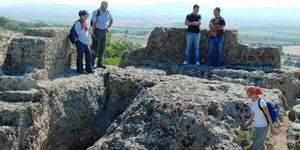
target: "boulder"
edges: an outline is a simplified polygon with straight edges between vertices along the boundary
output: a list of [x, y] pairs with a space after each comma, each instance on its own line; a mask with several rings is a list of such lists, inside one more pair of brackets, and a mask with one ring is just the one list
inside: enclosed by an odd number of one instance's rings
[[4, 61], [7, 51], [9, 45], [12, 39], [16, 37], [19, 37], [23, 34], [21, 33], [20, 33], [12, 31], [1, 29], [0, 30], [0, 75], [2, 71], [1, 72], [1, 67]]
[[140, 62], [135, 62], [131, 65], [138, 67], [139, 68], [160, 69], [165, 71], [169, 74], [180, 74], [199, 78], [203, 78], [211, 80], [217, 80], [225, 82], [236, 83], [241, 84], [247, 86], [253, 84], [264, 88], [271, 89], [280, 89], [283, 93], [286, 99], [286, 105], [292, 106], [300, 104], [300, 79], [298, 75], [300, 72], [300, 70], [296, 68], [287, 68], [275, 69], [271, 67], [251, 67], [247, 66], [231, 65], [227, 65], [220, 67], [216, 67], [204, 65], [199, 66], [193, 65], [182, 65], [182, 63], [167, 62], [151, 61], [138, 61]]
[[30, 73], [34, 69], [43, 69], [47, 70], [51, 74], [55, 74], [64, 72], [70, 68], [72, 59], [72, 53], [74, 53], [71, 48], [67, 38], [68, 34], [68, 29], [62, 28], [41, 28], [35, 29], [27, 29], [23, 37], [13, 39], [8, 49], [5, 60], [3, 65], [3, 69], [4, 73], [9, 74], [19, 74]]
[[300, 123], [292, 123], [289, 127], [287, 132], [288, 144], [288, 149], [295, 150], [299, 150], [300, 148]]
[[297, 105], [293, 107], [290, 111], [288, 117], [289, 115], [289, 120], [296, 123], [300, 123], [300, 105]]
[[[169, 78], [153, 87], [143, 90], [134, 100], [132, 105], [115, 121], [111, 125], [104, 136], [92, 146], [88, 150], [105, 149], [241, 149], [241, 147], [233, 142], [234, 137], [241, 128], [243, 123], [250, 113], [249, 100], [244, 92], [245, 86], [235, 84], [216, 81], [210, 81], [203, 79], [199, 79], [176, 75]], [[284, 106], [282, 105], [281, 92], [278, 90], [266, 90], [265, 95], [267, 98], [274, 97], [274, 101], [278, 108], [280, 114], [284, 114]]]
[[[156, 27], [152, 32], [148, 40], [147, 45], [145, 48], [138, 49], [128, 53], [124, 54], [122, 62], [122, 66], [128, 66], [137, 61], [149, 60], [156, 61], [164, 61], [183, 62], [184, 58], [185, 48], [185, 39], [186, 29], [176, 28], [166, 28]], [[238, 38], [238, 32], [235, 30], [225, 30], [225, 37], [223, 55], [223, 64], [237, 65], [260, 66], [280, 67], [280, 52], [279, 48], [271, 47], [257, 48], [253, 48], [249, 46], [239, 43]], [[208, 50], [210, 37], [210, 33], [206, 30], [201, 30], [201, 39], [200, 43], [201, 47], [200, 51], [201, 59], [201, 64], [209, 64], [208, 55]]]

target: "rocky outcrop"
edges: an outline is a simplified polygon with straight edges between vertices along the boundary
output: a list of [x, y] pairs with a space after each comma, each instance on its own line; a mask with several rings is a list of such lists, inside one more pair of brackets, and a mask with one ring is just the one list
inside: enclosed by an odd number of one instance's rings
[[300, 123], [292, 123], [289, 128], [287, 132], [288, 142], [288, 148], [292, 150], [299, 150], [300, 148]]
[[[250, 111], [249, 105], [250, 101], [244, 91], [245, 87], [251, 83], [273, 89], [264, 89], [264, 96], [275, 103], [281, 117], [288, 108], [287, 102], [291, 105], [300, 97], [297, 92], [300, 75], [299, 71], [262, 67], [260, 71], [255, 67], [226, 66], [217, 68], [205, 66], [197, 67], [192, 65], [184, 66], [175, 63], [161, 62], [131, 62], [133, 66], [124, 68], [110, 67], [106, 69], [96, 69], [94, 74], [77, 74], [69, 70], [69, 62], [66, 62], [71, 54], [66, 37], [65, 29], [54, 29], [45, 28], [28, 30], [23, 38], [14, 39], [9, 49], [5, 63], [4, 68], [8, 73], [25, 73], [19, 76], [0, 75], [0, 149], [56, 149], [60, 150], [77, 149], [200, 149], [242, 149], [239, 145], [233, 141]], [[298, 130], [292, 129], [291, 134]], [[24, 68], [20, 66], [21, 61]], [[286, 102], [285, 95], [288, 99]]]
[[95, 74], [91, 75], [87, 75], [69, 74], [65, 77], [61, 76], [56, 79], [49, 80], [46, 71], [39, 71], [19, 77], [13, 76], [0, 76], [1, 85], [4, 85], [0, 93], [0, 100], [1, 104], [0, 111], [0, 139], [1, 149], [83, 149], [90, 146], [103, 135], [114, 120], [130, 106], [133, 100], [140, 91], [148, 87], [152, 87], [164, 78], [165, 72], [158, 70], [147, 70], [130, 68], [125, 70], [116, 68], [111, 68], [108, 70], [97, 70]]
[[[48, 94], [50, 115], [48, 121], [49, 122], [48, 126], [47, 137], [43, 143], [41, 149], [83, 149], [94, 144], [93, 143], [106, 133], [106, 130], [117, 117], [124, 112], [131, 103], [136, 95], [143, 89], [149, 86], [153, 86], [156, 79], [150, 78], [156, 73], [154, 72], [133, 69], [123, 70], [115, 68], [111, 68], [110, 71], [99, 70], [93, 75], [89, 75], [77, 76], [66, 79], [59, 79], [52, 81], [42, 83]], [[159, 70], [156, 74], [162, 74]]]
[[149, 61], [142, 61], [131, 64], [139, 68], [144, 68], [159, 69], [164, 70], [169, 74], [179, 74], [186, 75], [194, 77], [203, 78], [211, 80], [217, 80], [221, 81], [241, 84], [246, 86], [252, 84], [260, 86], [269, 89], [280, 89], [283, 93], [287, 101], [287, 105], [293, 106], [299, 104], [300, 104], [300, 79], [298, 75], [300, 72], [300, 70], [296, 68], [289, 68], [275, 69], [268, 67], [251, 67], [232, 65], [228, 65], [221, 67], [202, 66], [190, 65], [183, 65], [180, 63], [165, 62]]
[[296, 123], [300, 123], [300, 105], [297, 105], [295, 106], [290, 110], [289, 115], [289, 120]]
[[16, 32], [12, 31], [11, 31], [0, 29], [0, 75], [1, 73], [1, 65], [2, 65], [7, 52], [7, 49], [12, 39], [16, 37], [19, 37], [23, 34], [19, 33]]
[[293, 122], [289, 127], [287, 133], [288, 141], [288, 145], [289, 149], [293, 149], [297, 150], [300, 149], [300, 105], [296, 105], [290, 110], [289, 115], [289, 119], [292, 123]]
[[[227, 83], [220, 81], [212, 81], [177, 75], [169, 77], [165, 71], [150, 69], [137, 69], [131, 66], [125, 69], [111, 68], [104, 70], [98, 70], [92, 75], [70, 75], [52, 80], [47, 79], [43, 71], [37, 71], [33, 74], [29, 74], [36, 84], [22, 88], [22, 84], [3, 89], [4, 95], [14, 92], [19, 94], [21, 99], [13, 99], [14, 97], [3, 96], [0, 112], [0, 131], [2, 132], [0, 141], [5, 149], [83, 149], [92, 145], [96, 140], [101, 139], [90, 150], [98, 147], [107, 148], [160, 148], [167, 147], [181, 148], [188, 147], [192, 148], [199, 147], [230, 148], [239, 149], [239, 146], [232, 141], [234, 136], [241, 126], [249, 111], [249, 103], [243, 90], [245, 86], [237, 84]], [[285, 108], [283, 96], [279, 90], [266, 90], [265, 94], [268, 99], [273, 99], [282, 115]], [[6, 84], [16, 82], [21, 77], [2, 77]], [[27, 80], [29, 84], [32, 80]], [[19, 92], [23, 90], [28, 92]], [[204, 136], [195, 133], [200, 133]]]
[[23, 37], [13, 39], [8, 49], [3, 67], [3, 71], [7, 74], [23, 74], [27, 72], [30, 72], [34, 69], [43, 69], [47, 70], [51, 74], [60, 73], [65, 71], [69, 69], [71, 65], [72, 55], [72, 51], [67, 37], [68, 33], [68, 29], [50, 28], [43, 28], [39, 29], [28, 29], [25, 33]]
[[[170, 28], [155, 28], [150, 36], [146, 47], [127, 53], [123, 56], [122, 65], [127, 66], [131, 65], [136, 62], [147, 60], [156, 61], [164, 61], [183, 62], [184, 58], [185, 45], [185, 37], [186, 29]], [[223, 54], [223, 63], [228, 65], [242, 65], [259, 66], [263, 66], [280, 67], [280, 52], [278, 48], [267, 47], [265, 48], [253, 48], [238, 42], [238, 36], [237, 31], [233, 30], [226, 30], [225, 35], [224, 47]], [[204, 64], [209, 64], [208, 55], [208, 48], [210, 36], [209, 32], [206, 30], [201, 30], [201, 63]]]
[[[249, 113], [250, 109], [248, 106], [250, 102], [246, 97], [244, 91], [245, 87], [237, 84], [226, 83], [217, 81], [211, 81], [175, 75], [177, 76], [171, 76], [166, 80], [151, 88], [143, 90], [135, 99], [133, 103], [110, 127], [107, 131], [106, 135], [99, 140], [95, 145], [89, 148], [89, 150], [104, 149], [200, 149], [240, 149], [240, 146], [232, 142], [234, 136], [240, 128]], [[281, 115], [283, 112], [283, 108], [281, 96], [281, 92], [277, 90], [266, 90], [266, 96], [268, 97], [272, 95], [276, 97], [273, 101], [277, 104]]]

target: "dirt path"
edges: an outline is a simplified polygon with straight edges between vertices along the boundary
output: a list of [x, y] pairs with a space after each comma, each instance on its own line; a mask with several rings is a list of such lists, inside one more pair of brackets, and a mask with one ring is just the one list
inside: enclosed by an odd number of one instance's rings
[[268, 147], [268, 150], [288, 150], [287, 143], [288, 143], [287, 138], [286, 132], [288, 128], [289, 124], [289, 120], [287, 115], [286, 114], [283, 118], [283, 119], [278, 128], [278, 132], [279, 132], [276, 136], [272, 137], [273, 145], [272, 147]]

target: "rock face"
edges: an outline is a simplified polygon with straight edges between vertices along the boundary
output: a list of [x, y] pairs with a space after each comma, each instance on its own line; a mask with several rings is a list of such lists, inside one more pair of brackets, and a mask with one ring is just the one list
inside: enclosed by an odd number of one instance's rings
[[[183, 62], [184, 58], [185, 47], [185, 37], [186, 29], [170, 28], [155, 28], [151, 34], [148, 41], [146, 48], [139, 49], [128, 53], [123, 56], [123, 66], [127, 66], [137, 61], [149, 60], [156, 61], [168, 61]], [[266, 47], [268, 48], [253, 48], [239, 43], [237, 31], [233, 30], [226, 30], [225, 34], [225, 38], [223, 54], [223, 64], [240, 65], [261, 66], [265, 66], [280, 67], [280, 52], [278, 48]], [[201, 30], [201, 63], [204, 64], [209, 64], [208, 55], [208, 50], [210, 35], [207, 30]]]
[[[192, 65], [184, 66], [174, 63], [134, 61], [130, 62], [133, 66], [129, 66], [125, 68], [109, 67], [105, 69], [96, 69], [94, 74], [77, 74], [69, 70], [69, 57], [72, 52], [68, 49], [67, 34], [66, 29], [31, 29], [26, 32], [24, 37], [13, 40], [6, 58], [4, 68], [8, 73], [23, 73], [19, 76], [0, 75], [0, 149], [31, 149], [36, 150], [45, 149], [72, 150], [81, 149], [200, 149], [243, 149], [232, 141], [248, 116], [250, 109], [249, 105], [250, 101], [244, 91], [245, 87], [251, 83], [265, 87], [263, 96], [275, 103], [281, 117], [290, 105], [295, 104], [300, 97], [299, 88], [300, 71], [296, 70], [275, 69], [266, 67], [260, 70], [256, 67], [250, 67], [228, 66], [217, 68], [205, 66], [197, 67]], [[290, 143], [291, 148], [297, 147], [298, 128], [293, 128], [289, 130], [291, 137]]]
[[65, 71], [69, 69], [71, 65], [72, 56], [72, 52], [67, 37], [68, 33], [68, 29], [50, 28], [42, 28], [40, 29], [28, 29], [25, 33], [23, 37], [13, 39], [8, 49], [3, 67], [4, 72], [7, 74], [24, 74], [25, 72], [29, 72], [35, 69], [45, 69], [51, 74], [60, 73]]
[[287, 134], [288, 140], [288, 145], [289, 149], [293, 149], [297, 150], [300, 149], [300, 105], [295, 105], [289, 113], [289, 120], [294, 123], [289, 126]]
[[7, 49], [10, 43], [13, 38], [21, 36], [23, 34], [15, 32], [6, 30], [0, 29], [0, 66], [2, 65], [7, 52]]
[[249, 67], [232, 65], [228, 65], [221, 67], [200, 66], [192, 65], [183, 65], [180, 63], [165, 62], [149, 61], [142, 61], [131, 64], [139, 68], [154, 68], [164, 70], [169, 74], [179, 74], [186, 75], [194, 77], [203, 78], [213, 80], [217, 80], [227, 82], [231, 82], [241, 84], [246, 86], [252, 84], [260, 86], [269, 89], [280, 89], [283, 93], [287, 101], [287, 105], [293, 106], [299, 104], [300, 104], [300, 80], [299, 76], [300, 70], [296, 68], [280, 69], [275, 69], [268, 67]]
[[[166, 80], [153, 87], [142, 91], [137, 97], [132, 104], [109, 128], [106, 135], [99, 140], [94, 146], [89, 148], [89, 150], [104, 149], [210, 149], [240, 149], [240, 146], [232, 142], [233, 136], [241, 127], [250, 110], [248, 106], [250, 102], [246, 97], [244, 91], [244, 86], [216, 81], [210, 81], [201, 79], [191, 78], [183, 76], [172, 76]], [[278, 90], [266, 92], [267, 97], [275, 94], [274, 102], [279, 106], [279, 111], [283, 113], [282, 100], [280, 97], [281, 93]]]
[[289, 120], [296, 123], [300, 123], [300, 105], [297, 105], [293, 107], [291, 111], [290, 109], [289, 116]]
[[288, 142], [288, 148], [294, 150], [299, 150], [300, 148], [300, 123], [292, 123], [289, 128], [287, 132]]

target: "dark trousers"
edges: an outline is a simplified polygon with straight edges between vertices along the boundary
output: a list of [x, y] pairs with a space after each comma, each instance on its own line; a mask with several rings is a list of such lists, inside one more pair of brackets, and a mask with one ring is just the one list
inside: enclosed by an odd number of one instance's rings
[[[220, 36], [216, 37], [212, 37], [210, 38], [209, 53], [210, 65], [218, 65], [218, 66], [222, 65], [222, 61], [223, 49], [224, 40], [224, 36]], [[214, 49], [217, 44], [218, 49], [217, 62], [216, 60], [215, 53]]]
[[96, 36], [93, 40], [93, 51], [94, 49], [93, 58], [93, 64], [94, 66], [96, 57], [98, 57], [97, 65], [98, 67], [103, 65], [103, 60], [104, 52], [106, 48], [107, 30], [102, 30], [96, 29]]
[[92, 59], [92, 55], [88, 45], [86, 45], [79, 41], [76, 42], [77, 52], [77, 72], [79, 73], [83, 73], [83, 56], [85, 53], [86, 68], [86, 72], [91, 73], [93, 72]]

